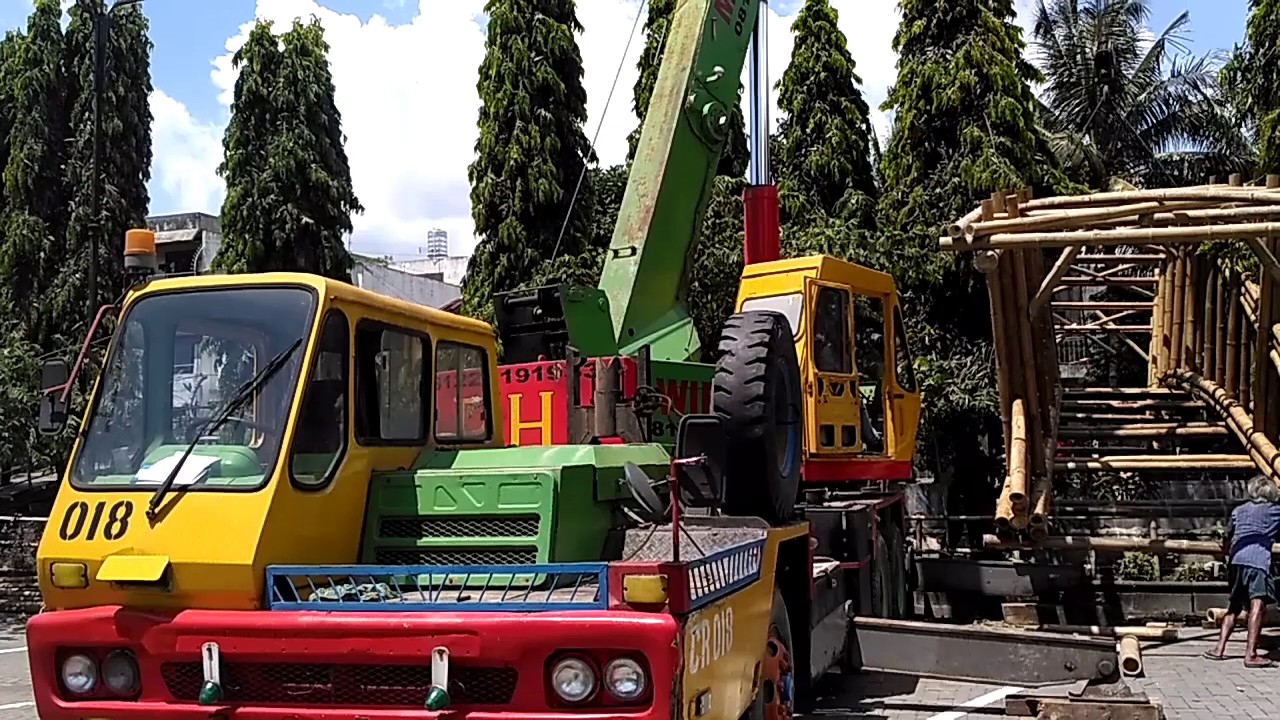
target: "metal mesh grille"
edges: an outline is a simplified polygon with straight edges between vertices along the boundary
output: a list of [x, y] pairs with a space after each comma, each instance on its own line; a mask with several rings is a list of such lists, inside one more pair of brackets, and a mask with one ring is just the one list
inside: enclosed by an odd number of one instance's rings
[[539, 518], [535, 515], [512, 515], [506, 516], [472, 517], [383, 517], [379, 524], [379, 536], [385, 538], [436, 538], [459, 537], [536, 537], [539, 530]]
[[520, 548], [405, 548], [382, 547], [376, 549], [375, 555], [377, 563], [385, 565], [482, 565], [533, 564], [537, 562], [537, 549], [532, 547]]
[[[224, 697], [227, 702], [255, 703], [268, 705], [391, 706], [422, 708], [431, 682], [431, 674], [429, 665], [340, 665], [328, 664], [224, 662], [221, 669]], [[450, 695], [454, 705], [492, 706], [510, 704], [519, 674], [512, 668], [454, 666], [450, 667]], [[203, 679], [201, 665], [197, 663], [163, 663], [162, 672], [169, 694], [177, 702], [196, 702]]]

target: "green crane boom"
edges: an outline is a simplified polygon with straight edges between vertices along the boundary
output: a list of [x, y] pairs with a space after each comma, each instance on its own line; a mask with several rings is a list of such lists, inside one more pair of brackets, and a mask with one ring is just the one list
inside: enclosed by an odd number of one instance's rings
[[683, 361], [698, 358], [701, 346], [686, 304], [690, 262], [700, 236], [726, 134], [730, 109], [740, 101], [740, 79], [763, 0], [678, 0], [669, 28], [663, 56], [598, 288], [558, 286], [500, 295], [496, 312], [506, 363], [518, 363], [559, 356], [568, 344], [587, 356], [630, 354], [647, 345], [653, 360]]
[[685, 302], [689, 276], [688, 269], [699, 238], [725, 140], [729, 111], [740, 102], [740, 79], [760, 5], [759, 0], [682, 0], [676, 7], [667, 36], [663, 58], [644, 123], [599, 286], [608, 299], [615, 341], [623, 354], [648, 344], [655, 360], [690, 360], [698, 355], [699, 341]]

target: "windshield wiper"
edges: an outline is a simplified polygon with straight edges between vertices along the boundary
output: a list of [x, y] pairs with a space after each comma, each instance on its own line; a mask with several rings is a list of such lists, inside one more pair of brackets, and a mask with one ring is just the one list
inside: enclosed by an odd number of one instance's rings
[[154, 521], [158, 513], [158, 509], [175, 481], [184, 463], [202, 439], [222, 425], [241, 407], [277, 372], [281, 369], [304, 340], [300, 337], [284, 350], [271, 359], [263, 368], [240, 387], [219, 412], [202, 425], [168, 475], [150, 499], [146, 515], [148, 519]]

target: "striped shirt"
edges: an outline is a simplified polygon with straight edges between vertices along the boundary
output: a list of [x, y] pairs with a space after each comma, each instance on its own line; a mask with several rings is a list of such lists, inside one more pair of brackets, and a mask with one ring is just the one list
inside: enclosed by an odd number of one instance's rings
[[1280, 537], [1280, 505], [1258, 500], [1253, 500], [1239, 506], [1232, 512], [1231, 521], [1232, 530], [1230, 554], [1230, 564], [1259, 568], [1269, 572], [1272, 566], [1272, 546]]

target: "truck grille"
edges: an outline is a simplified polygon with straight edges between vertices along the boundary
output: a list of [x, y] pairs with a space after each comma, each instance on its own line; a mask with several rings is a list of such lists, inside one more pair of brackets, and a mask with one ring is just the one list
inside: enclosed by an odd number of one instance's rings
[[482, 565], [533, 564], [537, 562], [537, 549], [533, 547], [516, 548], [422, 548], [380, 547], [375, 550], [376, 562], [383, 565]]
[[[221, 670], [225, 701], [270, 705], [301, 705], [403, 707], [422, 708], [431, 682], [430, 665], [361, 665], [224, 662]], [[455, 666], [450, 667], [450, 693], [452, 704], [462, 706], [492, 706], [510, 704], [519, 675], [514, 668]], [[176, 702], [196, 702], [203, 680], [201, 663], [170, 663], [162, 664], [162, 673], [169, 693]]]
[[414, 539], [464, 537], [534, 537], [538, 535], [540, 523], [538, 515], [510, 515], [505, 516], [471, 517], [428, 516], [404, 517], [389, 516], [380, 518], [378, 536], [384, 538], [410, 538]]

